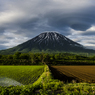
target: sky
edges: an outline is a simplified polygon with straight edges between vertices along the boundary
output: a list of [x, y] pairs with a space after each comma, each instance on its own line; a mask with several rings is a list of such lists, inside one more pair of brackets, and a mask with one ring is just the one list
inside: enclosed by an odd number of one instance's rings
[[0, 50], [10, 48], [22, 43], [30, 39], [31, 39], [41, 33], [46, 32], [53, 32], [51, 31], [57, 32], [65, 36], [74, 41], [79, 43], [88, 48], [95, 49], [95, 0], [0, 0]]

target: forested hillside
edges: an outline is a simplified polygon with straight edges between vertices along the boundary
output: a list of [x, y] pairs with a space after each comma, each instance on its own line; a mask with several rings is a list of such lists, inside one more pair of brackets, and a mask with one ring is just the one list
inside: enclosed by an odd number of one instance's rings
[[40, 65], [44, 64], [53, 65], [95, 65], [95, 56], [90, 57], [73, 54], [67, 53], [57, 53], [53, 54], [45, 53], [24, 53], [16, 52], [15, 54], [11, 55], [0, 55], [0, 65]]

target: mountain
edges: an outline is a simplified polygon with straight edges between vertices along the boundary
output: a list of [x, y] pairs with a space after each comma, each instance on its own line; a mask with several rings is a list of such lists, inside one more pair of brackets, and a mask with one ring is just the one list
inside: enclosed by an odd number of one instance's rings
[[95, 52], [94, 50], [84, 48], [84, 46], [82, 46], [82, 45], [71, 40], [61, 34], [60, 34], [56, 32], [46, 32], [42, 33], [30, 40], [28, 40], [28, 41], [21, 44], [12, 48], [6, 49], [7, 50], [2, 50], [1, 49], [0, 54], [12, 54], [18, 51], [21, 52], [26, 52], [24, 53], [31, 52], [43, 52], [41, 51], [50, 52], [58, 52], [56, 51], [63, 52]]

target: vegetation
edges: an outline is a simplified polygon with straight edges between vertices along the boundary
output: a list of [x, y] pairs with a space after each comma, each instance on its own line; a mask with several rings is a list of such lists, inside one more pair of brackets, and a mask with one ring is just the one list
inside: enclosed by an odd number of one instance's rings
[[0, 77], [5, 77], [13, 79], [25, 85], [31, 84], [36, 81], [43, 72], [44, 70], [44, 66], [0, 66]]
[[[95, 70], [95, 66], [77, 66], [67, 66], [69, 67], [64, 66], [64, 69], [62, 66], [55, 69], [55, 67], [54, 67], [51, 69], [52, 65], [91, 65], [95, 65], [95, 56], [88, 56], [88, 54], [84, 55], [86, 56], [81, 55], [66, 53], [52, 53], [54, 54], [48, 53], [24, 53], [16, 52], [15, 54], [11, 55], [0, 55], [0, 65], [4, 65], [2, 66], [0, 66], [0, 77], [7, 77], [15, 80], [25, 85], [19, 86], [14, 86], [4, 87], [0, 87], [0, 95], [95, 95], [95, 83], [91, 83], [94, 82], [95, 82], [95, 73], [94, 75]], [[62, 74], [66, 75], [62, 81], [53, 78], [54, 72], [56, 76], [60, 77], [60, 74], [62, 77]], [[5, 65], [13, 65], [11, 66], [3, 66]], [[34, 65], [42, 65], [40, 66], [33, 66]], [[44, 64], [48, 64], [46, 65], [44, 67], [43, 64]], [[64, 83], [63, 80], [66, 79], [66, 80]], [[19, 65], [17, 66], [12, 66], [14, 65]], [[49, 67], [51, 70], [52, 71], [50, 72]], [[69, 82], [68, 78], [69, 80], [70, 78], [70, 84]], [[81, 82], [82, 83], [77, 83], [77, 82]], [[24, 65], [28, 65], [29, 66], [26, 66]], [[48, 67], [47, 65], [50, 65]], [[87, 82], [89, 83], [84, 83]], [[31, 64], [32, 66], [30, 66]], [[58, 71], [59, 69], [59, 73]]]
[[0, 55], [0, 65], [41, 65], [45, 64], [52, 65], [95, 65], [95, 56], [91, 56], [89, 57], [87, 53], [85, 56], [73, 54], [67, 53], [56, 53], [52, 54], [48, 53], [24, 53], [16, 52], [15, 54], [11, 55]]
[[37, 81], [30, 85], [19, 86], [13, 87], [15, 86], [4, 87], [0, 87], [0, 95], [95, 95], [95, 86], [94, 82], [92, 85], [92, 83], [88, 84], [90, 83], [74, 83], [76, 82], [69, 83], [65, 83], [58, 80], [53, 79], [52, 76], [51, 72], [49, 70], [48, 66], [45, 66], [44, 71], [43, 73]]

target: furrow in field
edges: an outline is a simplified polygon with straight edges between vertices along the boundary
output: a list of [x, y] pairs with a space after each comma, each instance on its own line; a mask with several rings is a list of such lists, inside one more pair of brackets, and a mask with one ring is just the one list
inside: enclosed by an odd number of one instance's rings
[[69, 74], [74, 76], [74, 78], [75, 76], [77, 80], [82, 81], [82, 80], [85, 81], [90, 81], [91, 79], [91, 81], [95, 79], [93, 78], [92, 80], [92, 76], [90, 76], [87, 74], [73, 70], [67, 69], [64, 71], [61, 70], [63, 69], [59, 69], [63, 72], [68, 72]]
[[[51, 67], [55, 69], [55, 71], [59, 71], [57, 73], [55, 72], [53, 73], [56, 73], [56, 77], [58, 75], [59, 77], [58, 73], [59, 72], [60, 72], [59, 75], [61, 72], [61, 77], [63, 73], [63, 76], [67, 76], [67, 78], [68, 78], [72, 77], [73, 80], [73, 78], [79, 81], [91, 82], [95, 82], [95, 73], [94, 75], [95, 69], [95, 65], [94, 67], [90, 66], [53, 66]], [[64, 81], [64, 77], [62, 77], [63, 79]], [[67, 79], [67, 80], [68, 80], [69, 79]]]
[[[82, 77], [82, 76], [85, 76], [75, 72], [74, 73], [71, 71], [60, 69], [60, 70], [64, 75], [64, 71], [66, 76], [74, 77], [74, 79], [79, 81], [84, 79]], [[80, 77], [80, 76], [81, 76], [81, 77]]]
[[90, 68], [91, 70], [87, 70], [86, 66], [84, 68], [86, 68], [86, 69], [83, 69], [83, 68], [81, 69], [81, 67], [79, 68], [79, 67], [75, 67], [73, 68], [72, 66], [71, 68], [68, 67], [68, 68], [65, 68], [67, 71], [71, 71], [72, 73], [75, 73], [79, 75], [80, 73], [81, 77], [83, 76], [84, 79], [86, 79], [86, 80], [91, 80], [92, 79], [92, 80], [95, 80], [95, 73], [92, 72], [90, 72], [92, 70], [91, 68], [93, 67], [89, 67], [88, 69]]

